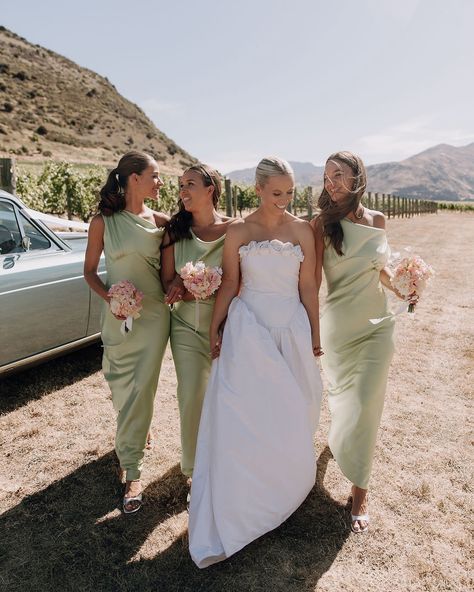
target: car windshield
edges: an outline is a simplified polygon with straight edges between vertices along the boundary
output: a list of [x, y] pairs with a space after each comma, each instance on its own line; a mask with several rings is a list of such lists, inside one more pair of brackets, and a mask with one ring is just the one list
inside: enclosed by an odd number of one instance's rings
[[75, 220], [70, 220], [51, 215], [38, 212], [34, 210], [27, 209], [26, 211], [32, 219], [39, 220], [44, 223], [47, 227], [56, 232], [79, 232], [77, 231], [87, 232], [90, 224]]

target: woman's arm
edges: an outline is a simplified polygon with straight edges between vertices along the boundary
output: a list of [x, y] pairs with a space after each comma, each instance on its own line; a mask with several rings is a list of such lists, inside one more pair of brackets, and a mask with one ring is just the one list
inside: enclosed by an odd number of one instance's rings
[[242, 238], [243, 234], [241, 228], [243, 222], [234, 222], [228, 227], [224, 244], [222, 264], [223, 271], [222, 282], [217, 294], [210, 327], [210, 343], [211, 357], [214, 359], [220, 355], [221, 337], [220, 330], [227, 316], [228, 310], [232, 300], [238, 293], [240, 285], [240, 268], [239, 249], [243, 242]]
[[301, 224], [301, 229], [299, 229], [299, 240], [304, 256], [304, 261], [301, 263], [299, 277], [299, 288], [300, 298], [307, 313], [311, 327], [313, 352], [315, 356], [319, 356], [323, 355], [320, 342], [319, 313], [319, 301], [317, 281], [315, 272], [316, 266], [316, 253], [314, 233], [309, 224]]
[[105, 224], [102, 215], [97, 215], [92, 220], [89, 227], [87, 249], [86, 248], [84, 267], [84, 277], [91, 289], [107, 302], [110, 300], [107, 293], [107, 289], [97, 273], [100, 257], [103, 251], [104, 243], [104, 232]]
[[164, 233], [161, 254], [160, 278], [165, 294], [165, 304], [171, 304], [183, 300], [189, 301], [195, 298], [185, 288], [182, 280], [175, 270], [174, 244], [172, 244], [168, 233]]
[[[396, 296], [402, 300], [406, 300], [399, 292], [391, 283], [391, 279], [393, 276], [391, 269], [386, 265], [380, 272], [380, 281], [384, 287], [388, 289], [393, 292]], [[385, 229], [386, 225], [386, 218], [384, 214], [376, 211], [371, 212], [373, 219], [373, 224], [375, 228]]]
[[169, 222], [170, 218], [168, 215], [160, 212], [153, 211], [153, 215], [155, 224], [158, 228], [161, 228], [165, 226], [167, 222]]
[[316, 260], [315, 273], [317, 288], [317, 293], [319, 294], [320, 289], [322, 281], [322, 269], [324, 254], [324, 240], [323, 231], [320, 218], [316, 216], [310, 223], [314, 233], [314, 238], [316, 253]]

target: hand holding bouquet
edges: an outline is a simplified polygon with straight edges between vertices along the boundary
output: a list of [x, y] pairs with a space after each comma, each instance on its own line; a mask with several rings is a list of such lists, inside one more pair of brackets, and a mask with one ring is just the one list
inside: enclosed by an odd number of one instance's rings
[[132, 330], [133, 320], [140, 317], [139, 311], [142, 309], [141, 303], [143, 298], [143, 293], [136, 288], [133, 283], [127, 280], [123, 280], [111, 286], [108, 292], [110, 308], [111, 312], [117, 317], [125, 319], [122, 324], [120, 330], [123, 335]]
[[199, 324], [199, 301], [210, 297], [220, 286], [222, 279], [222, 269], [219, 267], [208, 267], [201, 261], [194, 263], [190, 261], [180, 270], [180, 276], [186, 289], [193, 295], [196, 300], [195, 307], [195, 331], [197, 331]]
[[425, 288], [428, 282], [434, 274], [433, 268], [417, 255], [412, 256], [403, 258], [394, 271], [394, 275], [391, 279], [391, 284], [405, 300], [410, 302], [407, 312], [414, 312], [416, 302]]

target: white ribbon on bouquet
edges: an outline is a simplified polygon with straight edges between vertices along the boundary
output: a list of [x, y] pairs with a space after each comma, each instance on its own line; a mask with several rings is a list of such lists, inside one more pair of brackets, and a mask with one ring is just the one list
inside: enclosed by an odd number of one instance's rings
[[127, 333], [132, 331], [133, 325], [133, 318], [132, 316], [128, 316], [122, 323], [120, 327], [120, 330], [121, 334], [125, 336]]

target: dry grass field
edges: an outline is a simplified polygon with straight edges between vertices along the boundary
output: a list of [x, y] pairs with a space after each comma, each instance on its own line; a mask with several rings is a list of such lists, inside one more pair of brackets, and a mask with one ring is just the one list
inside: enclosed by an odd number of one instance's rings
[[1, 382], [0, 414], [0, 589], [11, 592], [54, 591], [257, 592], [362, 591], [466, 591], [472, 589], [469, 527], [472, 522], [472, 399], [474, 344], [472, 255], [474, 242], [474, 215], [454, 212], [388, 222], [389, 239], [395, 250], [409, 245], [436, 268], [437, 275], [414, 316], [401, 315], [397, 323], [397, 352], [392, 366], [373, 473], [370, 498], [371, 526], [369, 535], [354, 535], [349, 530], [347, 499], [350, 484], [341, 476], [326, 447], [329, 417], [325, 403], [316, 441], [318, 460], [317, 484], [299, 510], [282, 526], [258, 540], [227, 561], [200, 572], [191, 561], [187, 549], [186, 485], [179, 471], [179, 439], [174, 370], [169, 352], [165, 361], [156, 402], [154, 429], [158, 444], [148, 453], [144, 478], [146, 503], [138, 514], [124, 517], [119, 510], [122, 488], [117, 478], [113, 448], [114, 416], [106, 384], [100, 372], [100, 347], [93, 347], [11, 377]]

